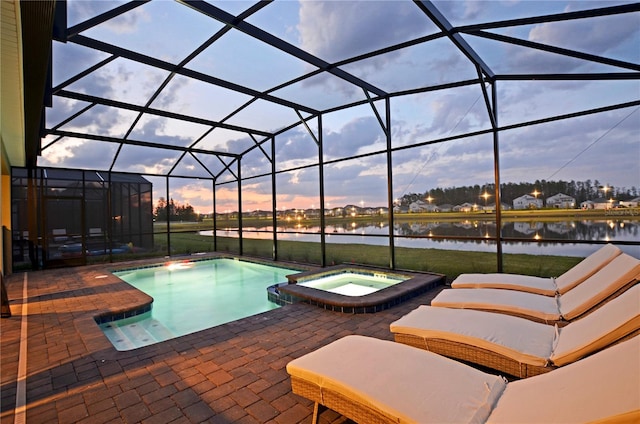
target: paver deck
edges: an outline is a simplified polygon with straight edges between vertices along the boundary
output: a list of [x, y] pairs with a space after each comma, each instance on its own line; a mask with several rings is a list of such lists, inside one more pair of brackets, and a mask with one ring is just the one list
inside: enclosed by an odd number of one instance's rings
[[[311, 402], [292, 393], [285, 366], [291, 360], [349, 334], [358, 334], [393, 340], [388, 325], [421, 304], [428, 304], [440, 287], [380, 313], [355, 315], [329, 311], [310, 305], [298, 303], [168, 341], [125, 352], [117, 351], [95, 323], [94, 317], [102, 313], [118, 311], [149, 301], [148, 297], [109, 273], [114, 264], [12, 274], [6, 281], [13, 317], [1, 319], [1, 424], [13, 423], [16, 416], [16, 401], [22, 313], [27, 308], [26, 415], [26, 423], [309, 423], [314, 406]], [[344, 423], [350, 421], [330, 410], [324, 410], [320, 416], [320, 423]], [[27, 296], [23, 300], [23, 283], [27, 279]]]

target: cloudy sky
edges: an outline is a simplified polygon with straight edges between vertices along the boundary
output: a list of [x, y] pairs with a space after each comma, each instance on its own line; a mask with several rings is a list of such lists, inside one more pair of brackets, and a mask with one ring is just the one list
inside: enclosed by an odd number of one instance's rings
[[[237, 180], [238, 166], [229, 156], [205, 154], [209, 151], [243, 156], [240, 169], [242, 182], [242, 210], [271, 209], [271, 198], [272, 145], [268, 134], [275, 134], [276, 203], [277, 209], [319, 207], [319, 167], [306, 167], [318, 162], [318, 138], [323, 140], [325, 206], [341, 206], [350, 203], [378, 206], [387, 205], [386, 129], [377, 120], [386, 116], [385, 102], [337, 73], [319, 72], [319, 64], [335, 64], [352, 78], [389, 94], [477, 79], [476, 68], [447, 37], [441, 37], [358, 60], [351, 58], [439, 33], [438, 27], [411, 1], [276, 1], [248, 16], [245, 22], [263, 32], [262, 41], [236, 29], [226, 30], [221, 22], [179, 2], [155, 0], [81, 32], [64, 43], [53, 43], [53, 107], [47, 109], [46, 126], [53, 133], [43, 139], [39, 165], [142, 173], [154, 183], [154, 198], [165, 197], [168, 173], [171, 197], [204, 213], [212, 211], [212, 174], [220, 184]], [[621, 188], [640, 187], [640, 79], [609, 81], [496, 81], [498, 126], [515, 128], [500, 132], [500, 177], [502, 182], [533, 182], [537, 180], [589, 180]], [[434, 188], [492, 183], [494, 179], [492, 127], [479, 83], [453, 88], [390, 97], [393, 197]], [[496, 28], [490, 33], [606, 58], [602, 61], [578, 59], [467, 34], [463, 38], [496, 75], [618, 72], [638, 74], [640, 58], [640, 12], [596, 18]], [[614, 1], [475, 1], [433, 1], [453, 27], [612, 6], [627, 3]], [[68, 1], [69, 29], [122, 4], [115, 1]], [[636, 103], [623, 109], [519, 128], [518, 124], [627, 102]], [[227, 183], [216, 188], [217, 211], [238, 210], [236, 183]], [[254, 4], [246, 1], [211, 1], [216, 10], [238, 16]], [[307, 51], [313, 59], [302, 60], [264, 42], [274, 37], [293, 51]], [[157, 113], [138, 113], [134, 108], [147, 106], [157, 111], [198, 118], [199, 122], [169, 118]], [[118, 54], [87, 48], [87, 40], [97, 40], [119, 48]], [[374, 101], [306, 120], [314, 111], [321, 112], [369, 99]], [[167, 150], [117, 142], [123, 139], [168, 146]], [[197, 153], [184, 155], [172, 146], [194, 147]], [[197, 55], [192, 53], [218, 33], [218, 37]], [[127, 108], [95, 99], [106, 99], [136, 106]], [[158, 61], [165, 69], [148, 66], [145, 57]], [[470, 135], [441, 143], [428, 143], [465, 134]], [[171, 67], [182, 63], [184, 71], [170, 73]], [[210, 123], [224, 123], [226, 128], [214, 127]], [[80, 73], [99, 63], [91, 73]]]

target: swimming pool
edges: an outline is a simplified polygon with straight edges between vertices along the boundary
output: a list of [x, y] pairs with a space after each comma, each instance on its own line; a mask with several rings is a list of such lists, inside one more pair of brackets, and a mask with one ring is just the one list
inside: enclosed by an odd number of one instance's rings
[[176, 261], [156, 266], [118, 271], [113, 274], [154, 298], [152, 310], [136, 316], [107, 322], [101, 322], [99, 326], [117, 350], [129, 350], [188, 334], [280, 307], [268, 299], [266, 289], [271, 285], [287, 281], [287, 275], [298, 272], [298, 270], [272, 266], [229, 258], [212, 259], [192, 261]]

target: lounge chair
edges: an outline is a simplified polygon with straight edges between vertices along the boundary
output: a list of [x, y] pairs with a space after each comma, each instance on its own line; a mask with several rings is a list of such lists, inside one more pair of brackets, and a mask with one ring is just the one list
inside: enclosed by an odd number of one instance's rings
[[545, 323], [558, 323], [563, 325], [591, 311], [604, 302], [618, 295], [635, 284], [640, 278], [640, 260], [624, 253], [619, 255], [608, 264], [576, 287], [561, 295], [554, 297], [512, 290], [496, 289], [449, 289], [441, 291], [431, 302], [432, 306], [466, 309], [474, 309], [491, 311], [514, 315]]
[[573, 362], [629, 337], [640, 334], [640, 286], [638, 284], [590, 314], [561, 328], [531, 321], [523, 318], [484, 311], [443, 308], [428, 306], [420, 306], [390, 325], [395, 341], [457, 359], [491, 368], [516, 377], [523, 378], [543, 373]]
[[526, 422], [534, 423], [557, 422], [640, 422], [640, 335], [554, 371], [526, 379], [507, 383], [502, 377], [484, 372], [467, 365], [433, 353], [398, 343], [361, 336], [347, 336], [292, 361], [287, 366], [293, 392], [315, 402], [313, 423], [317, 422], [318, 406], [323, 405], [357, 422], [364, 423], [503, 423]]
[[501, 273], [468, 273], [459, 275], [450, 285], [454, 288], [494, 288], [509, 289], [551, 296], [564, 293], [572, 289], [587, 279], [623, 252], [613, 244], [606, 244], [557, 278], [547, 278], [524, 275]]

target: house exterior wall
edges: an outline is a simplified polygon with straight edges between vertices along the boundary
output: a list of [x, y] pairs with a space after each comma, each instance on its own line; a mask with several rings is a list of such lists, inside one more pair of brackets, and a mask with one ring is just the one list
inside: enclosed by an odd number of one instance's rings
[[543, 204], [542, 200], [530, 195], [524, 195], [513, 200], [513, 208], [517, 210], [520, 209], [538, 208], [542, 208]]
[[559, 193], [546, 199], [546, 204], [548, 207], [563, 208], [575, 208], [576, 204], [576, 200], [572, 197], [561, 193]]

